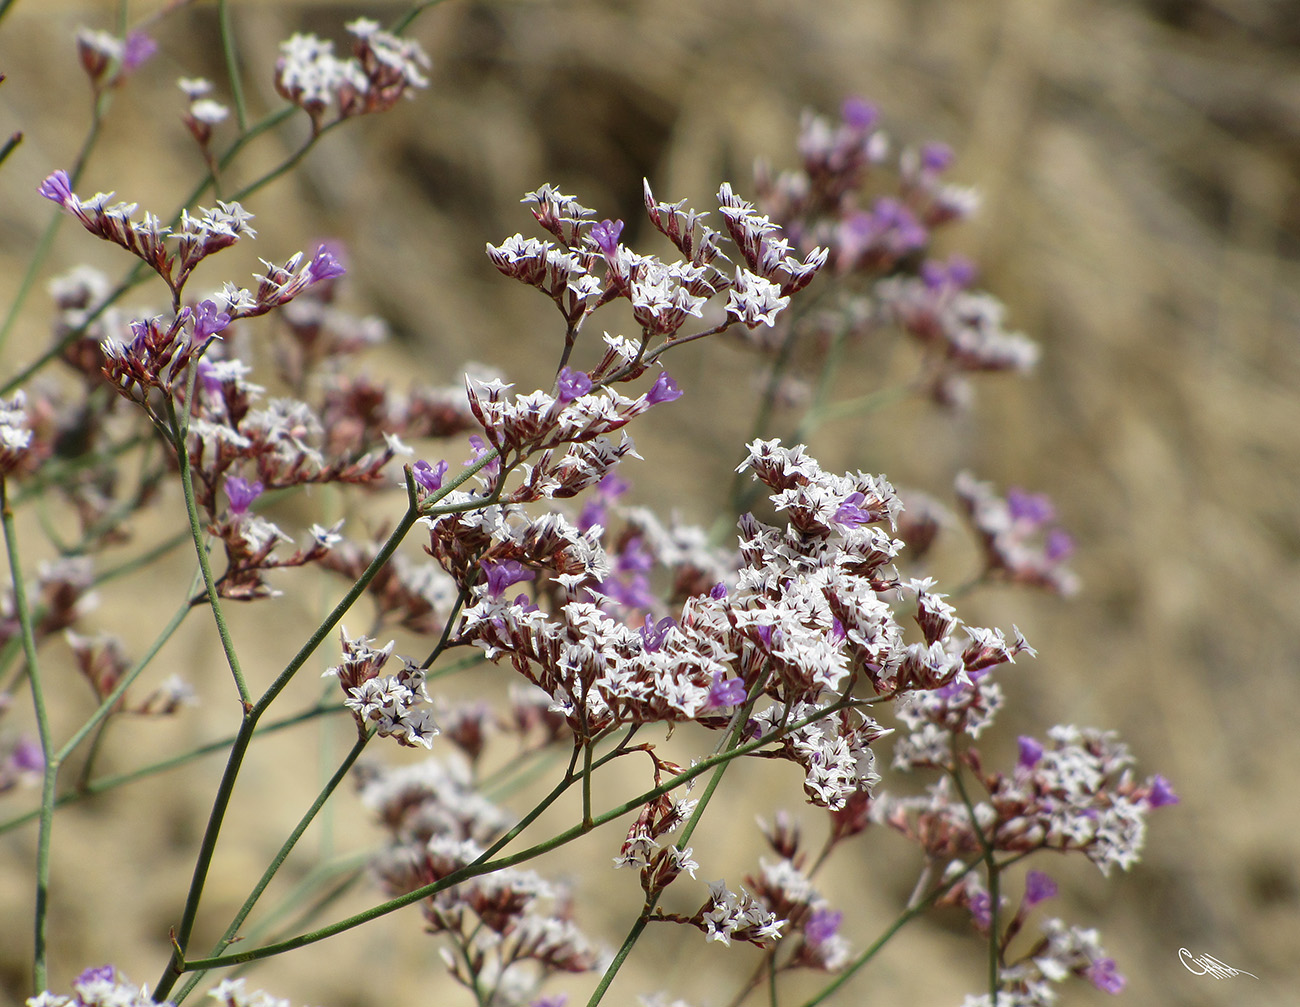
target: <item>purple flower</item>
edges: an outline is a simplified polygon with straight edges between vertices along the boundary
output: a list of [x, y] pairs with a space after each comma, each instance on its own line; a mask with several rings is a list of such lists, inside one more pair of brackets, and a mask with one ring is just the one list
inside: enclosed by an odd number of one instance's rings
[[[469, 442], [474, 452], [470, 460], [464, 463], [467, 467], [473, 465], [492, 449], [479, 435], [470, 435]], [[499, 471], [500, 465], [499, 455], [481, 469], [487, 476], [493, 476]]]
[[1072, 536], [1063, 529], [1053, 528], [1047, 535], [1044, 547], [1044, 551], [1047, 559], [1054, 563], [1060, 563], [1069, 559], [1074, 553], [1074, 541]]
[[38, 189], [39, 194], [65, 207], [73, 197], [69, 177], [66, 171], [59, 169], [50, 174], [41, 184]]
[[412, 468], [412, 473], [416, 482], [428, 492], [434, 492], [441, 488], [443, 481], [448, 469], [448, 464], [446, 460], [441, 460], [435, 465], [431, 465], [426, 461], [422, 459], [415, 462]]
[[825, 909], [817, 909], [812, 912], [804, 929], [804, 935], [807, 942], [812, 945], [818, 945], [836, 935], [840, 927], [843, 917], [842, 912]]
[[136, 30], [128, 33], [124, 41], [121, 65], [123, 73], [130, 73], [136, 70], [155, 54], [158, 48], [157, 43], [149, 36], [143, 32]]
[[1043, 746], [1035, 738], [1028, 736], [1018, 736], [1019, 753], [1018, 764], [1021, 768], [1029, 769], [1036, 765], [1043, 755], [1044, 751]]
[[660, 649], [668, 633], [677, 623], [670, 617], [666, 617], [655, 624], [650, 615], [646, 615], [644, 626], [637, 630], [642, 639], [644, 648], [648, 652], [655, 652]]
[[987, 891], [978, 891], [969, 897], [969, 907], [973, 920], [980, 929], [986, 929], [991, 925], [992, 917], [992, 899]]
[[1026, 910], [1058, 894], [1058, 887], [1052, 878], [1045, 873], [1036, 870], [1032, 870], [1027, 873], [1023, 903]]
[[1153, 808], [1171, 805], [1179, 803], [1179, 799], [1172, 789], [1168, 780], [1158, 773], [1151, 781], [1151, 788], [1147, 800], [1148, 805]]
[[756, 626], [756, 631], [765, 649], [771, 650], [773, 637], [773, 627], [769, 624]]
[[250, 485], [243, 477], [229, 476], [225, 481], [225, 490], [230, 503], [230, 508], [233, 515], [242, 516], [248, 511], [249, 507], [263, 491], [263, 484], [259, 481], [255, 481]]
[[1008, 491], [1006, 500], [1012, 519], [1022, 520], [1036, 526], [1041, 526], [1053, 520], [1055, 512], [1049, 496], [1042, 494], [1033, 494], [1012, 486]]
[[44, 755], [40, 745], [35, 739], [25, 737], [19, 739], [10, 756], [10, 762], [14, 769], [20, 772], [42, 772], [45, 765]]
[[836, 642], [843, 642], [847, 636], [847, 632], [841, 620], [837, 617], [833, 617], [832, 622], [832, 636]]
[[322, 244], [318, 248], [308, 267], [308, 284], [315, 283], [323, 280], [335, 278], [344, 274], [346, 270], [341, 262], [326, 245]]
[[852, 492], [843, 502], [834, 514], [834, 521], [845, 526], [854, 527], [869, 522], [872, 518], [871, 512], [863, 509], [859, 505], [866, 499], [862, 492]]
[[586, 501], [580, 511], [576, 526], [580, 532], [584, 533], [597, 525], [604, 526], [606, 517], [607, 507], [606, 502], [598, 497]]
[[739, 705], [745, 701], [747, 694], [747, 690], [743, 680], [737, 677], [723, 679], [721, 671], [713, 671], [712, 682], [709, 693], [708, 704], [710, 708], [719, 708]]
[[561, 403], [567, 403], [589, 393], [592, 387], [592, 382], [589, 376], [584, 372], [572, 370], [570, 367], [566, 366], [561, 369], [557, 378], [557, 386], [558, 398]]
[[510, 585], [535, 579], [535, 573], [515, 560], [509, 560], [494, 562], [484, 560], [479, 563], [487, 578], [488, 595], [499, 598]]
[[710, 590], [710, 597], [714, 600], [720, 600], [727, 597], [728, 591], [725, 582], [719, 582]]
[[193, 340], [200, 343], [221, 332], [229, 325], [231, 319], [228, 313], [220, 311], [216, 303], [211, 300], [203, 300], [190, 312], [194, 322]]
[[848, 96], [841, 104], [841, 118], [845, 125], [853, 129], [864, 132], [868, 131], [874, 127], [879, 117], [878, 109], [873, 104], [858, 96]]
[[924, 170], [935, 173], [943, 172], [950, 166], [953, 160], [953, 153], [950, 147], [942, 143], [928, 143], [921, 148], [920, 156], [921, 164]]
[[110, 964], [99, 967], [86, 968], [73, 982], [73, 989], [83, 985], [104, 982], [111, 983], [116, 982], [116, 968]]
[[675, 382], [667, 372], [663, 371], [659, 374], [646, 397], [647, 405], [655, 405], [676, 400], [683, 394]]
[[603, 220], [592, 228], [591, 236], [607, 259], [611, 259], [616, 256], [619, 239], [625, 223], [621, 220]]
[[1109, 958], [1104, 958], [1093, 963], [1084, 973], [1089, 982], [1101, 991], [1115, 995], [1121, 993], [1126, 985], [1126, 980], [1117, 970], [1117, 966], [1114, 960]]

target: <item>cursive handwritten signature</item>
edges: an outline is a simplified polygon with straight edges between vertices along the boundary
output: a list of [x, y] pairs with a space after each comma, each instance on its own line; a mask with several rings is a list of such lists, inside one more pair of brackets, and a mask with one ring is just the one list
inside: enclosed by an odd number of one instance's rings
[[1212, 977], [1221, 979], [1228, 978], [1241, 974], [1250, 976], [1257, 979], [1253, 974], [1229, 966], [1210, 955], [1193, 956], [1186, 948], [1179, 948], [1178, 957], [1186, 969], [1196, 975], [1208, 975]]

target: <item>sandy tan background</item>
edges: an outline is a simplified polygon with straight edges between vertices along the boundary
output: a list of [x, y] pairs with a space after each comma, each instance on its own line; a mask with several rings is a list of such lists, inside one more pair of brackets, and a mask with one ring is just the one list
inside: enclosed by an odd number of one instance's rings
[[[832, 113], [847, 92], [875, 99], [900, 141], [946, 140], [959, 154], [952, 177], [984, 192], [983, 212], [944, 241], [981, 264], [985, 285], [1009, 303], [1011, 323], [1042, 341], [1043, 363], [1033, 380], [982, 383], [973, 412], [955, 419], [907, 406], [813, 443], [827, 465], [885, 471], [894, 481], [944, 494], [957, 467], [1050, 493], [1078, 540], [1083, 593], [1070, 604], [1017, 591], [985, 592], [961, 609], [971, 622], [1018, 623], [1041, 653], [1007, 681], [1019, 710], [1003, 734], [1069, 721], [1119, 729], [1146, 769], [1168, 775], [1183, 804], [1153, 817], [1146, 860], [1128, 876], [1105, 881], [1085, 867], [1066, 872], [1066, 918], [1097, 926], [1129, 979], [1128, 1004], [1291, 1004], [1300, 1002], [1300, 732], [1294, 728], [1300, 703], [1300, 519], [1300, 5], [1288, 0], [824, 0], [449, 3], [424, 14], [413, 31], [435, 58], [430, 91], [388, 115], [335, 133], [295, 177], [251, 202], [261, 234], [253, 252], [278, 259], [322, 236], [342, 236], [351, 252], [350, 301], [392, 323], [396, 342], [370, 359], [373, 373], [452, 382], [467, 358], [495, 363], [532, 388], [561, 335], [541, 299], [496, 277], [481, 249], [531, 223], [517, 198], [547, 179], [610, 216], [632, 217], [647, 175], [660, 196], [706, 208], [723, 178], [744, 192], [755, 155], [789, 167], [801, 109]], [[206, 765], [89, 805], [59, 823], [52, 969], [57, 989], [82, 967], [112, 959], [139, 981], [154, 981], [216, 765]], [[23, 128], [27, 140], [0, 172], [0, 292], [8, 297], [49, 207], [32, 196], [40, 178], [69, 160], [87, 124], [87, 99], [69, 40], [77, 24], [109, 27], [108, 4], [21, 0], [0, 27], [0, 134]], [[163, 210], [188, 189], [200, 165], [180, 124], [176, 76], [221, 76], [212, 5], [172, 14], [156, 30], [163, 51], [118, 98], [84, 184]], [[687, 394], [664, 424], [637, 436], [648, 462], [632, 472], [642, 498], [706, 522], [749, 425], [750, 359], [727, 347], [701, 347], [672, 366]], [[268, 989], [323, 1006], [443, 1002], [436, 956], [413, 915], [405, 913], [262, 972]], [[980, 981], [979, 949], [958, 931], [933, 928], [907, 933], [839, 1003], [955, 1004]], [[254, 768], [222, 865], [245, 876], [298, 814], [284, 759], [306, 763], [347, 743], [346, 725], [287, 743]], [[342, 39], [341, 23], [362, 12], [389, 21], [397, 5], [233, 3], [246, 66], [269, 68], [279, 40], [300, 29]], [[884, 836], [825, 883], [856, 921], [859, 948], [910, 888], [908, 850]], [[637, 957], [609, 1003], [657, 988], [702, 1004], [720, 1002], [708, 978], [727, 958], [684, 933]], [[30, 831], [0, 836], [0, 987], [16, 998], [25, 984]], [[229, 725], [216, 698], [184, 724], [120, 732], [109, 765], [128, 768], [187, 738], [219, 736]], [[622, 932], [630, 879], [580, 878], [579, 919], [612, 943]], [[271, 630], [250, 609], [237, 627], [272, 672], [284, 623], [325, 605], [325, 592], [281, 601]], [[347, 795], [312, 853], [354, 849], [376, 837]], [[196, 621], [168, 651], [165, 671], [214, 669], [212, 630]], [[37, 296], [0, 368], [6, 374], [45, 344], [48, 319]], [[143, 580], [110, 591], [97, 620], [110, 626], [154, 603]], [[1221, 981], [1190, 975], [1176, 959], [1182, 946], [1258, 975]], [[122, 263], [65, 227], [53, 263]], [[716, 847], [747, 841], [758, 800], [717, 825]], [[1104, 995], [1078, 984], [1063, 990], [1063, 1004], [1103, 1003]], [[613, 837], [594, 837], [578, 853], [594, 863], [611, 854]], [[253, 160], [270, 165], [288, 149], [288, 138], [261, 145]], [[263, 69], [250, 95], [255, 108], [275, 101]], [[859, 360], [846, 382], [870, 380], [872, 361]], [[768, 783], [756, 771], [746, 781], [760, 797]], [[654, 473], [680, 465], [669, 488]]]

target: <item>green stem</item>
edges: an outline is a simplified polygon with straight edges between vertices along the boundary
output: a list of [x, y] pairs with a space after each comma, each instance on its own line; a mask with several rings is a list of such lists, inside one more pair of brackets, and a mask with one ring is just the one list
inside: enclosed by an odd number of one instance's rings
[[928, 909], [982, 862], [982, 857], [977, 857], [965, 865], [963, 869], [953, 877], [941, 883], [922, 900], [902, 913], [881, 935], [873, 944], [869, 947], [831, 983], [801, 1007], [816, 1007], [834, 995], [856, 975], [905, 925]]
[[[188, 751], [127, 772], [91, 781], [77, 790], [63, 794], [54, 803], [55, 808], [78, 802], [86, 798], [113, 790], [119, 787], [187, 764], [205, 756], [229, 749], [237, 735], [231, 735], [222, 739], [208, 743]], [[256, 733], [260, 736], [276, 732], [319, 717], [343, 712], [343, 708], [333, 703], [319, 705], [260, 727]], [[0, 823], [0, 834], [10, 831], [39, 817], [39, 809]]]
[[240, 133], [246, 132], [248, 128], [247, 108], [243, 90], [238, 57], [235, 47], [234, 33], [230, 13], [230, 5], [228, 0], [218, 0], [218, 15], [222, 48], [232, 100], [236, 113], [236, 119]]
[[367, 568], [271, 685], [255, 705], [248, 707], [232, 745], [223, 776], [218, 788], [195, 866], [180, 926], [174, 938], [172, 957], [155, 987], [154, 998], [161, 1001], [186, 969], [184, 954], [192, 932], [202, 891], [235, 782], [260, 717], [325, 638], [364, 592], [372, 580], [385, 565], [418, 518], [413, 481], [407, 468], [408, 507], [403, 517]]
[[[178, 957], [166, 975], [172, 979], [163, 990], [161, 983], [154, 997], [164, 997], [174, 984], [173, 967], [179, 972], [257, 961], [321, 941], [423, 900], [470, 879], [524, 863], [580, 839], [591, 831], [580, 823], [524, 850], [492, 860], [487, 859], [507, 845], [582, 777], [570, 772], [547, 796], [514, 827], [496, 841], [476, 860], [438, 881], [414, 890], [335, 923], [289, 939], [216, 959], [184, 960]], [[709, 771], [720, 764], [752, 753], [792, 731], [796, 731], [843, 708], [845, 701], [837, 701], [771, 733], [723, 753], [704, 759], [667, 781], [593, 818], [593, 827], [598, 827], [618, 819]], [[593, 768], [597, 768], [625, 754], [620, 748], [595, 761]]]
[[241, 703], [246, 709], [250, 704], [250, 695], [225, 617], [208, 556], [209, 547], [202, 527], [193, 485], [193, 476], [185, 435], [175, 410], [175, 403], [169, 398], [164, 400], [168, 421], [172, 428], [174, 438], [173, 443], [179, 467], [179, 473], [190, 530], [210, 607], [229, 669], [232, 674]]
[[[298, 841], [346, 776], [372, 736], [370, 732], [358, 739], [346, 757], [281, 846], [210, 953], [209, 958], [218, 958], [238, 937], [239, 929], [295, 846]], [[193, 973], [175, 998], [179, 1004], [206, 973], [200, 970]]]
[[12, 512], [7, 501], [7, 479], [0, 474], [0, 514], [12, 580], [14, 603], [19, 622], [44, 765], [43, 770], [36, 866], [36, 893], [33, 925], [34, 937], [33, 966], [34, 983], [37, 990], [47, 990], [47, 920], [50, 871], [50, 847], [56, 779], [60, 763], [54, 756], [52, 738], [42, 680], [37, 661], [35, 639], [20, 561]]

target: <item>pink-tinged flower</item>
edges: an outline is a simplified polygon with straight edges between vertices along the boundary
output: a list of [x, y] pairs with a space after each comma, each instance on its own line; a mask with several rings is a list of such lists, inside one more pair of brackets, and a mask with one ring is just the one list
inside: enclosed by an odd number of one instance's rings
[[1058, 887], [1052, 878], [1045, 873], [1036, 870], [1032, 870], [1027, 873], [1023, 905], [1026, 909], [1030, 908], [1058, 894]]
[[592, 387], [592, 382], [590, 378], [585, 372], [576, 371], [565, 365], [556, 379], [558, 398], [561, 403], [568, 403], [589, 393]]
[[647, 404], [652, 405], [673, 401], [681, 397], [683, 393], [668, 373], [664, 371], [659, 374], [646, 397]]
[[50, 174], [41, 184], [38, 191], [44, 197], [66, 207], [73, 196], [68, 175], [66, 171], [59, 169]]
[[493, 597], [500, 597], [508, 587], [519, 582], [535, 580], [536, 573], [515, 560], [495, 562], [484, 560], [479, 563], [486, 577], [488, 594]]
[[260, 481], [256, 481], [251, 484], [241, 477], [231, 476], [225, 480], [225, 490], [230, 503], [230, 510], [233, 515], [240, 517], [246, 514], [251, 505], [263, 491], [264, 487]]
[[1109, 958], [1104, 958], [1093, 963], [1084, 974], [1090, 983], [1100, 990], [1113, 995], [1117, 995], [1123, 991], [1126, 985], [1126, 978], [1118, 972], [1116, 962]]
[[430, 465], [426, 460], [418, 460], [412, 467], [412, 473], [416, 482], [427, 491], [432, 493], [441, 488], [445, 476], [448, 470], [448, 464], [446, 460], [441, 460], [435, 465]]

